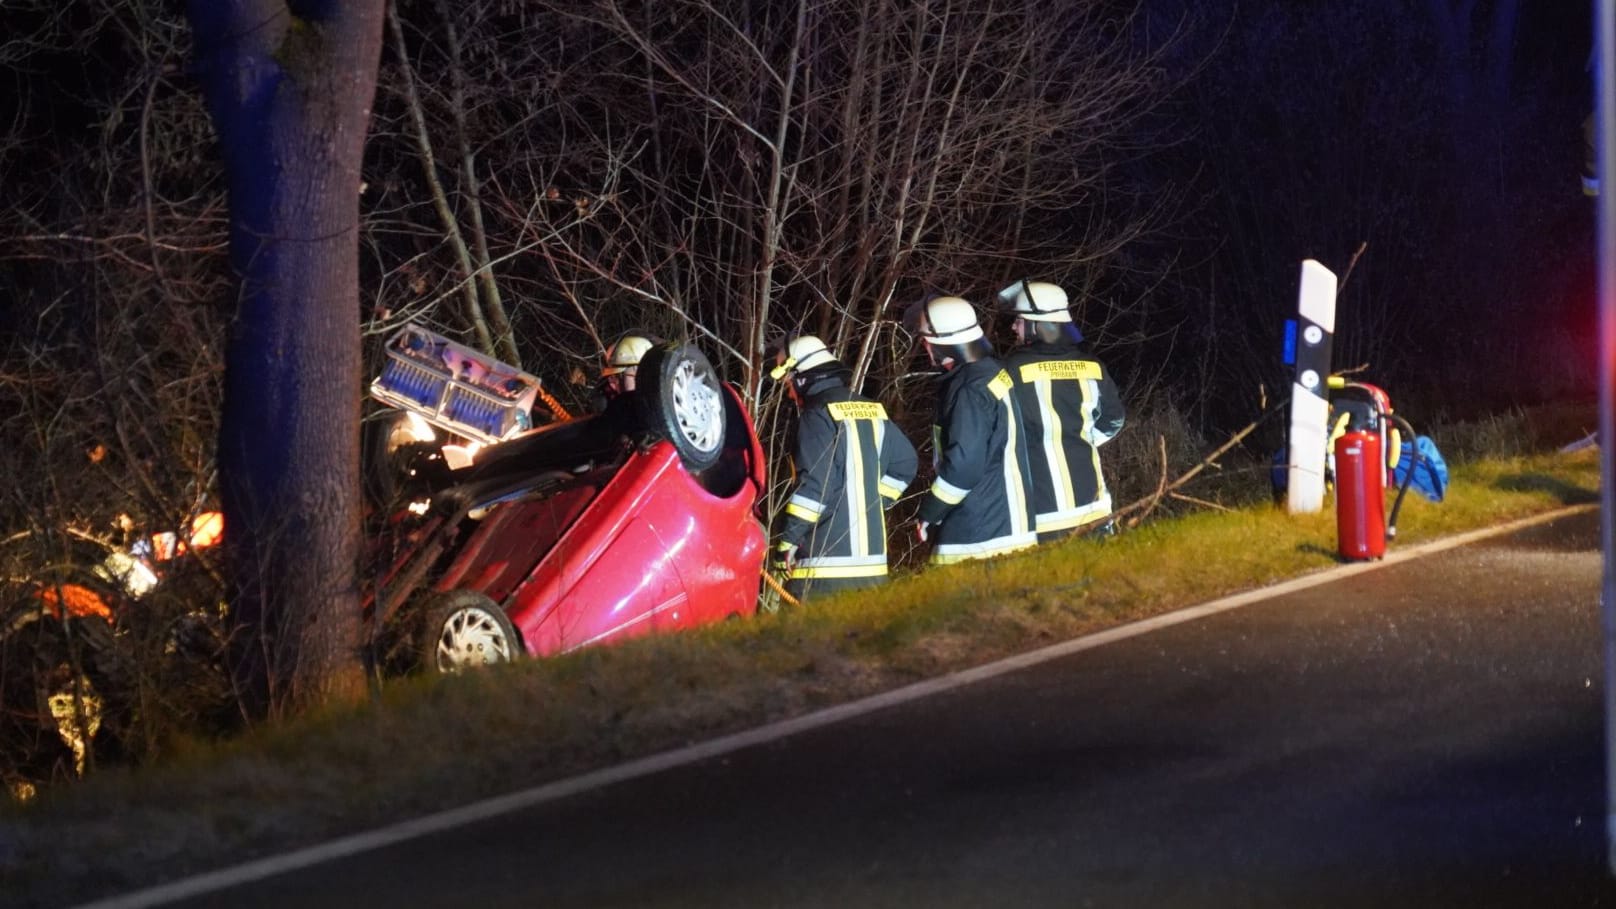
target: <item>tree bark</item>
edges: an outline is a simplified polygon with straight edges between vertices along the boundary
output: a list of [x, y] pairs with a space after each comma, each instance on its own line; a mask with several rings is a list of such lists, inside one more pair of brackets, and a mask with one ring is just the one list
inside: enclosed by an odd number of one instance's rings
[[356, 566], [360, 532], [358, 427], [361, 390], [358, 218], [362, 155], [375, 86], [386, 0], [190, 0], [199, 76], [219, 140], [227, 177], [231, 217], [231, 259], [239, 280], [239, 297], [226, 354], [225, 389], [218, 455], [232, 579], [233, 666], [244, 704], [251, 715], [276, 714], [337, 698], [358, 697], [364, 685]]

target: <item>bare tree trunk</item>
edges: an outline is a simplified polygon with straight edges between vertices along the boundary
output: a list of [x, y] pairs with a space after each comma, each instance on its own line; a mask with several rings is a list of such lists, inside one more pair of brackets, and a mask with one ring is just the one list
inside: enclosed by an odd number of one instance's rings
[[493, 264], [489, 250], [474, 155], [467, 136], [465, 83], [460, 41], [453, 16], [445, 3], [439, 0], [437, 10], [446, 31], [450, 61], [451, 91], [450, 105], [460, 159], [462, 186], [470, 216], [473, 245], [477, 265], [476, 272], [478, 286], [493, 336], [495, 348], [489, 352], [516, 367], [521, 367], [520, 355], [515, 343], [514, 335], [493, 270]]
[[375, 85], [385, 2], [381, 0], [301, 0], [293, 11], [284, 0], [192, 0], [187, 11], [195, 29], [199, 74], [221, 146], [229, 185], [232, 259], [241, 291], [227, 351], [224, 401], [218, 455], [233, 580], [234, 669], [250, 712], [271, 714], [362, 693], [361, 626], [356, 570], [359, 547], [358, 431], [361, 377], [358, 283], [358, 204], [361, 161]]
[[746, 378], [746, 403], [755, 408], [760, 396], [763, 371], [761, 365], [766, 345], [770, 309], [774, 293], [774, 269], [781, 250], [784, 221], [782, 208], [791, 180], [785, 154], [788, 130], [793, 121], [794, 100], [807, 13], [807, 0], [799, 0], [796, 16], [795, 33], [785, 71], [784, 83], [780, 88], [780, 98], [775, 133], [768, 146], [770, 157], [770, 182], [764, 211], [762, 260], [759, 265], [758, 299], [750, 328], [748, 374]]
[[464, 309], [464, 318], [474, 332], [479, 348], [488, 353], [495, 354], [494, 334], [483, 311], [474, 281], [475, 273], [470, 253], [437, 172], [436, 160], [396, 7], [389, 5], [387, 13], [388, 25], [398, 59], [404, 98], [415, 132], [415, 139], [424, 177], [431, 195], [434, 207], [460, 270], [459, 291]]

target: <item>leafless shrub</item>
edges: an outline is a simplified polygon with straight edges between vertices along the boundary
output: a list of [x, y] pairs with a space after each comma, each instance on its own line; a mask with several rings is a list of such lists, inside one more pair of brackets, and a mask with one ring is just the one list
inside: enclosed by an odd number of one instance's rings
[[[178, 604], [172, 592], [135, 604], [93, 574], [109, 553], [128, 550], [143, 534], [180, 529], [214, 501], [212, 452], [216, 435], [225, 278], [223, 192], [199, 160], [207, 128], [197, 100], [176, 76], [186, 36], [161, 5], [90, 3], [8, 43], [13, 67], [84, 50], [87, 26], [132, 61], [123, 78], [79, 100], [90, 122], [58, 125], [56, 134], [36, 135], [46, 121], [22, 115], [11, 124], [10, 143], [0, 142], [0, 166], [34, 172], [0, 208], [0, 287], [9, 297], [0, 342], [0, 471], [11, 479], [0, 502], [0, 571], [7, 628], [40, 613], [39, 589], [62, 583], [94, 584], [118, 610], [111, 624], [87, 625], [79, 640], [115, 634], [122, 660], [114, 698], [122, 715], [102, 718], [107, 725], [119, 724], [119, 757], [147, 757], [187, 707], [176, 707], [176, 689], [163, 684], [162, 645], [145, 642], [195, 603]], [[182, 584], [197, 601], [219, 602], [218, 577], [202, 571], [202, 584]], [[11, 676], [45, 649], [7, 650], [1, 670]], [[29, 100], [47, 104], [53, 89], [31, 82]], [[102, 658], [75, 648], [69, 653], [76, 667]], [[48, 630], [63, 623], [44, 615], [27, 627]], [[0, 752], [0, 766], [19, 754]]]
[[[1105, 275], [1116, 255], [1160, 217], [1156, 200], [1136, 197], [1119, 170], [1136, 158], [1129, 124], [1159, 96], [1156, 59], [1128, 45], [1129, 22], [1102, 3], [951, 4], [861, 0], [769, 7], [739, 2], [528, 4], [475, 0], [454, 6], [403, 0], [390, 26], [363, 191], [362, 320], [372, 334], [418, 319], [536, 371], [569, 408], [583, 409], [602, 348], [629, 329], [695, 340], [743, 389], [772, 451], [784, 452], [793, 417], [761, 379], [767, 347], [788, 330], [822, 333], [916, 439], [926, 435], [929, 384], [891, 320], [903, 304], [930, 291], [962, 292], [979, 301], [1010, 277], [1037, 274], [1073, 288], [1087, 332], [1115, 350], [1145, 343], [1148, 299], [1111, 299]], [[206, 116], [184, 67], [191, 36], [165, 3], [30, 4], [33, 26], [0, 41], [0, 65], [21, 74], [55, 56], [94, 51], [117, 77], [77, 96], [83, 122], [61, 129], [42, 114], [56, 90], [37, 80], [20, 103], [37, 105], [0, 130], [0, 167], [37, 173], [0, 203], [0, 396], [0, 469], [15, 480], [0, 505], [8, 577], [31, 578], [47, 565], [86, 565], [154, 530], [175, 529], [215, 502], [214, 452], [230, 297], [223, 187]], [[218, 608], [223, 582], [199, 559], [197, 577], [134, 605], [147, 624], [118, 626], [139, 655], [137, 753], [161, 749], [164, 722], [217, 716], [219, 693], [206, 675], [192, 680], [206, 693], [186, 704], [163, 656], [179, 628]], [[1143, 441], [1149, 420], [1139, 417], [1107, 455], [1129, 484], [1130, 439]]]

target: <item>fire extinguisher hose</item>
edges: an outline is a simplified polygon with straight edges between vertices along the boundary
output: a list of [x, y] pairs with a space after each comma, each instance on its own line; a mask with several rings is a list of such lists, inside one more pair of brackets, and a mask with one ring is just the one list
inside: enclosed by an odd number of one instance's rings
[[773, 576], [766, 567], [762, 572], [762, 577], [767, 584], [781, 599], [787, 606], [801, 606], [800, 601], [789, 593], [780, 581]]
[[1405, 439], [1409, 441], [1412, 454], [1402, 482], [1387, 521], [1386, 537], [1389, 541], [1396, 536], [1396, 524], [1402, 504], [1416, 472], [1420, 465], [1419, 447], [1413, 427], [1403, 418], [1395, 414], [1389, 414], [1389, 418], [1397, 424]]

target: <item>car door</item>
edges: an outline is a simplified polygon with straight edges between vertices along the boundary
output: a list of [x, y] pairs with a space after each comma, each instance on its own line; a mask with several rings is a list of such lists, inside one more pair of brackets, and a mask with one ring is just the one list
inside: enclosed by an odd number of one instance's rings
[[677, 562], [692, 531], [667, 512], [664, 485], [669, 470], [681, 470], [669, 445], [657, 445], [647, 452], [634, 453], [512, 597], [507, 610], [532, 655], [545, 655], [642, 634], [676, 623], [687, 599]]

